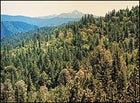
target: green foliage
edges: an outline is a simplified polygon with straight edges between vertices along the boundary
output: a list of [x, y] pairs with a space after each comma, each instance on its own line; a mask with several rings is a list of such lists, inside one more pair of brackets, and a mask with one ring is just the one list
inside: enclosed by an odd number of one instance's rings
[[15, 90], [16, 100], [18, 102], [27, 102], [27, 86], [23, 80], [19, 80], [21, 81], [16, 82], [15, 86]]
[[4, 102], [15, 102], [15, 91], [12, 86], [10, 79], [6, 79], [6, 82], [5, 80], [4, 84], [1, 85], [1, 100]]
[[139, 99], [139, 59], [139, 20], [138, 16], [139, 12], [139, 6], [135, 6], [131, 10], [127, 9], [120, 10], [116, 12], [115, 10], [105, 15], [105, 17], [94, 18], [93, 15], [86, 15], [82, 17], [80, 21], [70, 23], [65, 26], [57, 27], [46, 27], [30, 32], [22, 34], [23, 35], [18, 34], [2, 42], [1, 57], [1, 101], [4, 102], [14, 101], [19, 102], [140, 102]]
[[48, 89], [44, 86], [40, 86], [40, 88], [38, 92], [37, 93], [36, 102], [46, 102], [47, 98], [46, 100], [47, 96], [47, 93]]
[[58, 78], [58, 82], [59, 80], [60, 84], [64, 85], [68, 85], [66, 84], [70, 83], [70, 79], [71, 79], [69, 71], [67, 69], [63, 69], [63, 71], [62, 69]]

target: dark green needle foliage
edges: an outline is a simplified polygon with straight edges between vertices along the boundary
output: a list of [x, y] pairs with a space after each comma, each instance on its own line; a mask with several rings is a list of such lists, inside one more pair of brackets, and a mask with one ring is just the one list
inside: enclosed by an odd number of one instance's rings
[[130, 11], [128, 8], [121, 10], [117, 11], [113, 10], [105, 15], [105, 17], [100, 17], [96, 18], [92, 15], [86, 15], [82, 17], [80, 21], [75, 22], [71, 22], [64, 26], [54, 27], [46, 27], [33, 31], [21, 34], [17, 34], [2, 41], [1, 56], [1, 94], [0, 98], [1, 102], [69, 102], [140, 102], [140, 95], [139, 91], [140, 86], [139, 79], [139, 62], [140, 54], [139, 50], [140, 46], [139, 35], [139, 6], [134, 6]]

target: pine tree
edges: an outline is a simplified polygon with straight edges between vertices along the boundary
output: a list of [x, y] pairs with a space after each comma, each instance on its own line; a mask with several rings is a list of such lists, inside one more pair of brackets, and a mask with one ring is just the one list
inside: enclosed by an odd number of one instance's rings
[[19, 80], [21, 81], [16, 82], [15, 86], [15, 90], [16, 102], [27, 102], [27, 86], [23, 80]]
[[6, 80], [3, 85], [3, 88], [1, 88], [1, 95], [3, 95], [3, 102], [15, 102], [15, 92], [10, 80], [11, 79], [6, 79]]

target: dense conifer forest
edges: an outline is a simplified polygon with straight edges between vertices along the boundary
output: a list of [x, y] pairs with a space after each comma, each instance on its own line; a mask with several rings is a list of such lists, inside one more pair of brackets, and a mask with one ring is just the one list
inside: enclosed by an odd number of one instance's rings
[[[140, 87], [139, 78], [139, 66], [140, 56], [139, 49], [140, 45], [139, 36], [139, 6], [134, 6], [130, 11], [128, 8], [117, 11], [113, 10], [107, 13], [104, 17], [94, 18], [93, 15], [86, 15], [82, 17], [80, 21], [68, 23], [67, 25], [53, 28], [45, 28], [30, 32], [24, 33], [27, 35], [18, 35], [12, 38], [12, 37], [6, 40], [14, 39], [12, 40], [18, 40], [18, 45], [16, 41], [9, 45], [6, 42], [2, 44], [1, 53], [1, 94], [0, 98], [1, 102], [140, 102], [140, 95], [139, 91]], [[28, 35], [28, 39], [24, 40], [23, 39], [27, 38]]]

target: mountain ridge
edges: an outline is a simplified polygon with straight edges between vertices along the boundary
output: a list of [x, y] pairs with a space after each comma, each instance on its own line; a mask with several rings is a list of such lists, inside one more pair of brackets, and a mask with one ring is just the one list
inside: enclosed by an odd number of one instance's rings
[[87, 14], [80, 12], [76, 10], [73, 10], [75, 11], [65, 13], [61, 13], [57, 15], [56, 14], [40, 17], [31, 17], [20, 15], [12, 15], [2, 14], [1, 16], [1, 20], [4, 21], [19, 21], [34, 25], [37, 25], [38, 27], [49, 26], [57, 26], [62, 24], [67, 23], [70, 21], [76, 21], [80, 20], [81, 17]]
[[1, 38], [11, 35], [22, 32], [24, 32], [37, 29], [38, 27], [39, 26], [29, 24], [24, 22], [14, 21], [2, 21], [1, 24]]

